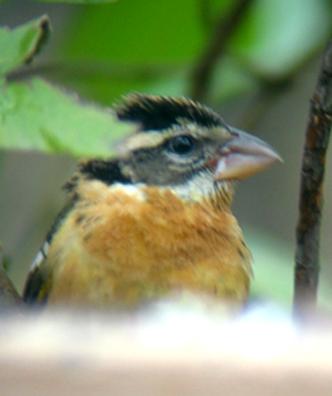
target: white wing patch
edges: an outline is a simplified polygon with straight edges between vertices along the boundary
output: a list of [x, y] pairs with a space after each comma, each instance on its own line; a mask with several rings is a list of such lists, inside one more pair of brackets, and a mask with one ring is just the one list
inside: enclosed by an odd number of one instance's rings
[[49, 248], [49, 243], [46, 241], [38, 252], [33, 261], [31, 266], [30, 271], [32, 271], [38, 267], [40, 266], [40, 265], [47, 257], [48, 252]]

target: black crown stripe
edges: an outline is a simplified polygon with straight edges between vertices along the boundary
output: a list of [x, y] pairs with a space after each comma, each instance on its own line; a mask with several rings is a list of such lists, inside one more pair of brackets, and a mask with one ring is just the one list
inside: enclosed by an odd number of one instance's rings
[[208, 108], [198, 103], [186, 98], [176, 98], [164, 96], [158, 96], [138, 94], [130, 94], [125, 99], [123, 103], [115, 109], [117, 115], [120, 120], [132, 122], [138, 122], [141, 126], [141, 130], [145, 131], [154, 130], [162, 130], [167, 129], [177, 124], [179, 119], [185, 119], [204, 127], [210, 127], [224, 125], [223, 119], [219, 115]]

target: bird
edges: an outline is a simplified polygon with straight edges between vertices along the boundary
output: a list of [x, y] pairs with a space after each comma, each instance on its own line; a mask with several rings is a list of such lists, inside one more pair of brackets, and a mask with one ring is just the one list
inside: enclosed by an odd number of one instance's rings
[[113, 109], [118, 121], [135, 124], [135, 132], [121, 142], [115, 155], [108, 158], [86, 159], [80, 162], [74, 174], [65, 185], [66, 204], [56, 219], [32, 265], [25, 284], [23, 298], [27, 304], [53, 306], [131, 309], [170, 296], [174, 293], [189, 293], [210, 297], [239, 308], [247, 303], [252, 276], [252, 255], [245, 242], [239, 223], [232, 213], [231, 206], [236, 182], [256, 174], [281, 159], [275, 150], [261, 139], [227, 124], [220, 115], [209, 108], [188, 98], [131, 93]]

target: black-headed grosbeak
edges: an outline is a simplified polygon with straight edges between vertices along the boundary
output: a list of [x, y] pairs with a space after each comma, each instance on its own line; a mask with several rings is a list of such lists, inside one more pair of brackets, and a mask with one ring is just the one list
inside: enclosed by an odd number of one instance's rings
[[89, 160], [81, 163], [77, 172], [65, 186], [68, 202], [56, 220], [33, 264], [25, 286], [24, 299], [27, 303], [44, 302], [51, 304], [129, 307], [176, 292], [186, 291], [205, 294], [242, 305], [248, 296], [251, 273], [251, 255], [243, 239], [242, 232], [230, 209], [233, 193], [233, 181], [245, 178], [263, 169], [280, 158], [272, 148], [261, 140], [226, 124], [220, 116], [208, 108], [185, 98], [178, 98], [132, 94], [115, 111], [119, 120], [138, 123], [138, 131], [124, 142], [120, 156], [106, 160]]

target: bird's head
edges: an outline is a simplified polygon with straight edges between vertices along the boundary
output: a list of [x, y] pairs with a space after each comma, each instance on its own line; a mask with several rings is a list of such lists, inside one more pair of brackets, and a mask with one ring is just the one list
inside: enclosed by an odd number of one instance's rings
[[261, 140], [226, 124], [220, 116], [208, 108], [188, 99], [136, 94], [131, 94], [116, 110], [117, 117], [122, 121], [138, 123], [138, 131], [123, 142], [121, 148], [121, 154], [118, 159], [109, 161], [91, 161], [84, 164], [81, 170], [92, 177], [99, 175], [104, 182], [118, 182], [126, 184], [153, 186], [170, 189], [183, 198], [190, 200], [196, 200], [219, 197], [228, 200], [230, 195], [230, 186], [234, 180], [240, 180], [248, 177], [264, 169], [280, 158], [276, 152], [267, 144]]

